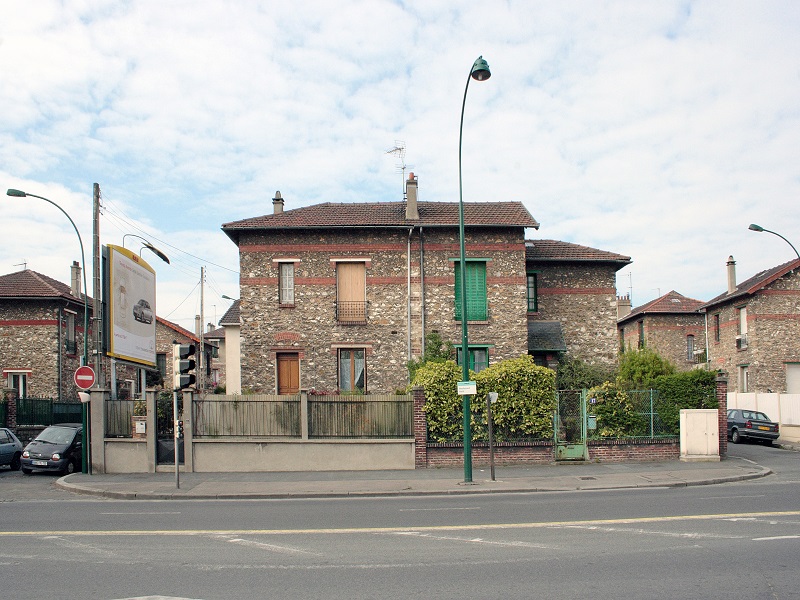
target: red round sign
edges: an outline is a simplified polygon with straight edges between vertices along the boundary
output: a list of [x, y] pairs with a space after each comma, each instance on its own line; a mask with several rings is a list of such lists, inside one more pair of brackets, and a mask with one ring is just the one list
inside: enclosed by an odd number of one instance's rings
[[93, 369], [89, 366], [80, 366], [75, 372], [74, 377], [74, 381], [77, 387], [83, 390], [91, 388], [95, 383], [95, 374]]

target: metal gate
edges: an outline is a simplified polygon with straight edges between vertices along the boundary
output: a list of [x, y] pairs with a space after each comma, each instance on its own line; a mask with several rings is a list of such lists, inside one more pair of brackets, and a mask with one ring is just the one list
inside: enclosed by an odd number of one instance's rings
[[555, 460], [588, 460], [588, 449], [586, 444], [587, 430], [586, 407], [586, 390], [562, 390], [557, 393], [557, 408], [554, 415]]
[[[179, 464], [184, 464], [184, 439], [175, 440], [175, 428], [174, 410], [172, 394], [159, 395], [156, 402], [157, 406], [157, 423], [156, 464], [159, 465], [175, 464], [175, 442], [178, 441], [179, 460]], [[178, 394], [178, 407], [179, 419], [183, 413], [183, 394]]]

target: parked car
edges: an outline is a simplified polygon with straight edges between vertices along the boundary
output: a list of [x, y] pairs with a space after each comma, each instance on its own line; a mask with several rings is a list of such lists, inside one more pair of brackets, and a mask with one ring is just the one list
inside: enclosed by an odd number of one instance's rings
[[39, 470], [57, 472], [64, 474], [70, 474], [82, 468], [82, 424], [65, 423], [50, 426], [46, 428], [33, 440], [25, 448], [21, 457], [21, 469], [24, 474], [31, 474], [33, 470]]
[[760, 440], [770, 444], [779, 437], [779, 424], [770, 420], [768, 416], [762, 412], [750, 410], [736, 409], [731, 409], [727, 411], [728, 425], [728, 438], [734, 443], [738, 443], [744, 439], [751, 439]]
[[0, 428], [0, 466], [8, 465], [11, 470], [19, 470], [21, 465], [21, 457], [23, 450], [23, 445], [11, 430], [4, 428]]
[[144, 299], [140, 299], [133, 307], [133, 315], [135, 320], [148, 324], [152, 323], [153, 319], [153, 312], [148, 301]]

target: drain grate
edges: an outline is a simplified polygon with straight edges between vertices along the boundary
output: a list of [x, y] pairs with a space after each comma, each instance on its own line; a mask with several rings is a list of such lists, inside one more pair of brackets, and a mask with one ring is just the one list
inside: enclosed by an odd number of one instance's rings
[[596, 480], [596, 477], [590, 476], [582, 476], [578, 478], [582, 480]]

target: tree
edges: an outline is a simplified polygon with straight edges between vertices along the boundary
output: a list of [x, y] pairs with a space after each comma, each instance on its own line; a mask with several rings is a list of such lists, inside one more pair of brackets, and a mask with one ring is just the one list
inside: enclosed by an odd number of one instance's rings
[[408, 361], [407, 365], [409, 372], [409, 380], [413, 382], [420, 367], [428, 363], [441, 363], [454, 358], [454, 347], [453, 343], [449, 341], [445, 342], [438, 333], [430, 333], [425, 336], [425, 348], [422, 357]]
[[676, 372], [675, 366], [654, 351], [645, 347], [637, 350], [628, 349], [620, 355], [620, 361], [617, 382], [621, 388], [630, 390], [641, 389], [649, 389], [655, 387], [656, 378], [663, 375], [671, 375]]
[[598, 386], [604, 382], [613, 380], [615, 374], [613, 368], [600, 365], [589, 364], [577, 358], [573, 358], [563, 357], [559, 362], [556, 373], [556, 381], [558, 390], [575, 390], [586, 389]]

